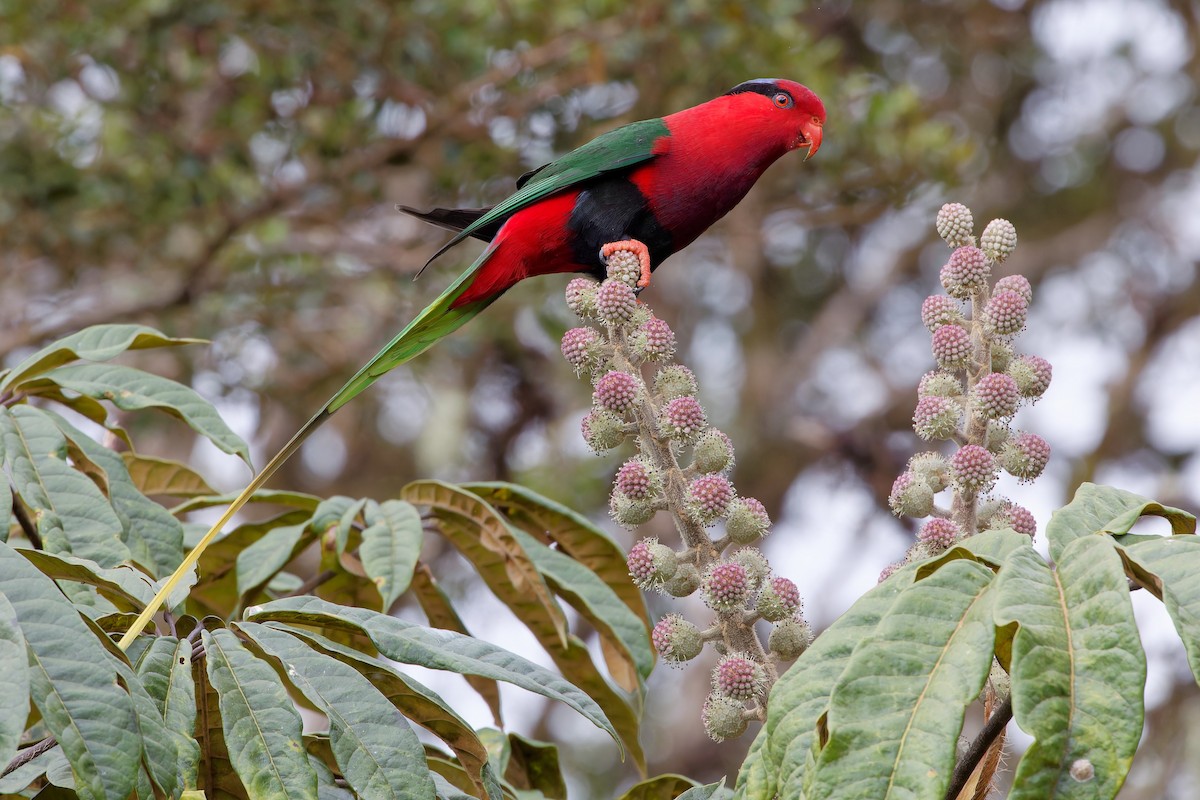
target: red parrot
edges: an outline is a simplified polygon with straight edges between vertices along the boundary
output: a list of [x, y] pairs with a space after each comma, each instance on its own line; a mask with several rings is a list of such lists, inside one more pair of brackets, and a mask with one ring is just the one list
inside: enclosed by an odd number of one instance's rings
[[[492, 208], [416, 210], [400, 205], [399, 210], [458, 233], [430, 258], [430, 262], [471, 236], [490, 243], [478, 259], [355, 375], [307, 422], [249, 484], [191, 553], [181, 569], [188, 569], [197, 554], [320, 424], [385, 373], [415, 357], [471, 319], [516, 283], [530, 276], [575, 272], [605, 277], [604, 258], [617, 249], [633, 250], [642, 261], [641, 287], [649, 283], [651, 271], [672, 254], [686, 246], [732, 209], [773, 162], [792, 149], [807, 148], [806, 160], [820, 148], [826, 110], [818, 97], [803, 85], [783, 79], [758, 79], [744, 82], [715, 99], [664, 117], [632, 123], [608, 132], [556, 160], [520, 177], [516, 192]], [[161, 602], [161, 596], [147, 610], [151, 615]], [[159, 592], [164, 598], [173, 584]]]

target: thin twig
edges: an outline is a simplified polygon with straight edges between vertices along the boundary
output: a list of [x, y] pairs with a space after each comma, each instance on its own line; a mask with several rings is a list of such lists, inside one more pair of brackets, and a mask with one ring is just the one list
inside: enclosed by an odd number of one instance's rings
[[43, 544], [32, 520], [18, 498], [14, 495], [13, 500], [13, 511], [24, 534], [29, 540], [35, 549], [43, 550]]
[[36, 758], [51, 749], [58, 744], [57, 740], [53, 737], [48, 737], [37, 744], [19, 752], [5, 768], [0, 774], [0, 777], [6, 776], [10, 773]]
[[312, 590], [336, 576], [336, 572], [327, 569], [311, 577], [305, 581], [294, 591], [282, 596], [285, 597], [294, 597], [308, 594]]
[[1004, 729], [1013, 716], [1011, 697], [1004, 700], [996, 709], [995, 713], [989, 718], [963, 758], [956, 765], [950, 785], [945, 796], [946, 800], [956, 800], [977, 766], [984, 757], [992, 743]]

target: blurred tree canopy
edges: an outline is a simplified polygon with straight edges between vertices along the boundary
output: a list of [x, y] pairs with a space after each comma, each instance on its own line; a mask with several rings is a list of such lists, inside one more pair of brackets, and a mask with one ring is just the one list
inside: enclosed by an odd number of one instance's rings
[[[241, 419], [259, 454], [269, 453], [476, 253], [469, 244], [444, 257], [416, 284], [409, 280], [445, 236], [395, 213], [391, 205], [481, 205], [505, 197], [517, 175], [619, 124], [699, 103], [750, 77], [790, 77], [814, 88], [830, 111], [824, 145], [816, 160], [783, 159], [729, 218], [658, 272], [648, 298], [677, 332], [710, 408], [738, 445], [737, 485], [766, 503], [795, 547], [814, 547], [820, 535], [880, 548], [858, 577], [874, 573], [905, 547], [885, 509], [888, 486], [914, 447], [908, 425], [916, 380], [931, 364], [918, 312], [946, 254], [931, 225], [933, 209], [951, 199], [1014, 221], [1023, 240], [1010, 266], [1036, 284], [1029, 342], [1056, 365], [1056, 386], [1030, 417], [1056, 448], [1054, 494], [1029, 503], [1036, 510], [1058, 506], [1080, 480], [1098, 477], [1182, 506], [1200, 502], [1200, 423], [1176, 398], [1200, 396], [1200, 283], [1197, 279], [1200, 123], [1196, 4], [1135, 0], [957, 3], [648, 0], [555, 4], [518, 0], [234, 4], [202, 1], [0, 3], [0, 352], [10, 364], [46, 339], [95, 322], [139, 321], [217, 342], [209, 353], [172, 352], [170, 369]], [[412, 477], [510, 478], [599, 516], [613, 464], [587, 455], [576, 429], [589, 397], [557, 357], [556, 337], [570, 322], [559, 298], [564, 280], [549, 278], [520, 286], [469, 327], [344, 410], [273, 485], [384, 497]], [[713, 750], [687, 735], [658, 749], [659, 768], [718, 778], [741, 754]], [[850, 530], [813, 530], [801, 502], [822, 486], [858, 503]], [[162, 455], [187, 456], [194, 443], [163, 435]], [[233, 463], [213, 482], [235, 488], [247, 475]], [[801, 590], [815, 605], [837, 577]]]

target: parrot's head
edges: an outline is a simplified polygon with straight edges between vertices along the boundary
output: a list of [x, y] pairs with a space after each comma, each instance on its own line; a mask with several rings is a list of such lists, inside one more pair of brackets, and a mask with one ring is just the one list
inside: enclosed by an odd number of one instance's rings
[[746, 95], [741, 101], [757, 124], [765, 127], [784, 138], [788, 150], [807, 147], [806, 160], [814, 155], [820, 147], [826, 115], [823, 103], [810, 89], [798, 83], [783, 79], [754, 79], [740, 84], [727, 92], [726, 96]]

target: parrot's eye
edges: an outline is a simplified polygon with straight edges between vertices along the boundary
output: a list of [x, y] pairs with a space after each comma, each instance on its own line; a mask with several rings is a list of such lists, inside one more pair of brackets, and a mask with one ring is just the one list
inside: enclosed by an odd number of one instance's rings
[[774, 95], [772, 99], [777, 108], [783, 109], [789, 108], [794, 104], [791, 96], [784, 92], [781, 92]]

